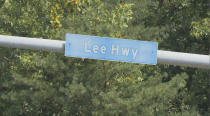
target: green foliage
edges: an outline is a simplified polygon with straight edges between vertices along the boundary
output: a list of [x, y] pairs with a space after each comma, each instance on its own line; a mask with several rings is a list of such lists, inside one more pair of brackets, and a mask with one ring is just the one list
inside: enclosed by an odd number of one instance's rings
[[[4, 48], [0, 48], [0, 115], [5, 116], [21, 116], [25, 115], [44, 116], [81, 116], [92, 115], [101, 116], [114, 115], [137, 116], [141, 115], [146, 116], [169, 116], [173, 115], [178, 116], [197, 116], [202, 115], [207, 116], [209, 113], [209, 80], [210, 74], [208, 70], [202, 70], [164, 65], [150, 66], [146, 65], [93, 60], [64, 57], [64, 55], [39, 51], [34, 51]], [[158, 1], [150, 0], [105, 0], [29, 0], [21, 0], [17, 1], [9, 0], [0, 0], [0, 34], [21, 36], [46, 38], [64, 40], [65, 33], [74, 33], [109, 37], [153, 41], [159, 42], [160, 49], [190, 52], [208, 54], [210, 49], [209, 28], [209, 8], [208, 1], [198, 0], [186, 1], [188, 0], [162, 0]]]
[[204, 18], [202, 21], [198, 22], [192, 22], [193, 30], [192, 31], [192, 35], [199, 39], [200, 38], [208, 39], [207, 38], [209, 37], [210, 31], [210, 18]]

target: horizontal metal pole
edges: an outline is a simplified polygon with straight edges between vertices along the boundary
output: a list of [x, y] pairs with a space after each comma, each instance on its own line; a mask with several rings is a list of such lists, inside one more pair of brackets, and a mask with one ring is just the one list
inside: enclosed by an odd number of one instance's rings
[[56, 52], [61, 52], [61, 53], [65, 51], [65, 41], [57, 40], [44, 39], [36, 38], [20, 37], [14, 36], [10, 36], [0, 35], [0, 47], [18, 48], [26, 49], [37, 50], [49, 51]]
[[[36, 38], [18, 37], [14, 36], [10, 36], [0, 35], [0, 47], [18, 48], [36, 50], [40, 50], [47, 51], [64, 53], [65, 49], [65, 41], [57, 40], [44, 39]], [[205, 55], [186, 53], [176, 52], [168, 51], [158, 50], [157, 55], [157, 63], [160, 64], [168, 64], [180, 66], [193, 67], [201, 68], [210, 69], [210, 57], [209, 55]]]
[[157, 60], [158, 64], [168, 64], [180, 66], [193, 67], [201, 68], [210, 69], [210, 55], [202, 55], [198, 54], [184, 53], [178, 52], [166, 51], [158, 50], [157, 56]]

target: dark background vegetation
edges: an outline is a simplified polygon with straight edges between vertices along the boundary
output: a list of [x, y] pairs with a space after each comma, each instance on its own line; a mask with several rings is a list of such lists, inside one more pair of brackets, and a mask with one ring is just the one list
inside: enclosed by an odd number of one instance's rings
[[[156, 66], [105, 61], [90, 60], [65, 57], [64, 54], [6, 48], [0, 48], [0, 115], [3, 116], [101, 116], [210, 116], [210, 71], [205, 69], [189, 68], [167, 65], [156, 65]], [[205, 54], [210, 54], [210, 0], [0, 0], [0, 34], [5, 35], [44, 38], [48, 39], [65, 40], [65, 33], [71, 33], [110, 37], [149, 41], [159, 42], [159, 49], [172, 51]]]

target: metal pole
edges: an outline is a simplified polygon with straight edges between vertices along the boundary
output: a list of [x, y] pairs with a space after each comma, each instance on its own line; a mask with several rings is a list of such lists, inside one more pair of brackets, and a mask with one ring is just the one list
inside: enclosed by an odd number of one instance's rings
[[18, 48], [27, 49], [35, 50], [39, 50], [55, 52], [61, 52], [61, 53], [65, 51], [65, 41], [57, 40], [44, 39], [36, 38], [20, 37], [14, 36], [10, 36], [0, 35], [0, 47]]
[[[24, 49], [39, 50], [47, 51], [64, 53], [65, 49], [65, 41], [55, 40], [46, 39], [34, 38], [20, 37], [12, 36], [8, 36], [0, 35], [0, 47], [20, 48]], [[166, 51], [158, 50], [157, 56], [157, 60], [158, 64], [168, 64], [180, 66], [193, 67], [208, 69], [210, 69], [210, 55], [204, 55], [187, 53], [175, 52], [170, 51]]]
[[182, 66], [190, 67], [194, 67], [201, 68], [210, 69], [210, 55], [202, 55], [198, 54], [184, 53], [178, 52], [166, 51], [158, 50], [157, 56], [157, 60], [158, 64], [168, 64]]

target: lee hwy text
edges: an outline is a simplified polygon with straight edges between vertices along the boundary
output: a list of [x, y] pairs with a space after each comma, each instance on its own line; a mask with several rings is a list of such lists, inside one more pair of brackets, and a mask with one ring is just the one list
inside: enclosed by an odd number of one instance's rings
[[92, 45], [90, 43], [91, 41], [90, 40], [86, 40], [84, 43], [84, 52], [88, 53], [101, 54], [108, 54], [115, 55], [119, 56], [117, 55], [128, 57], [128, 56], [132, 56], [133, 59], [136, 59], [136, 57], [139, 53], [138, 49], [130, 48], [121, 47], [120, 45], [116, 44], [111, 44], [111, 46], [108, 46], [112, 48], [107, 49], [109, 48], [107, 46], [103, 45], [100, 45], [100, 46], [96, 44]]

